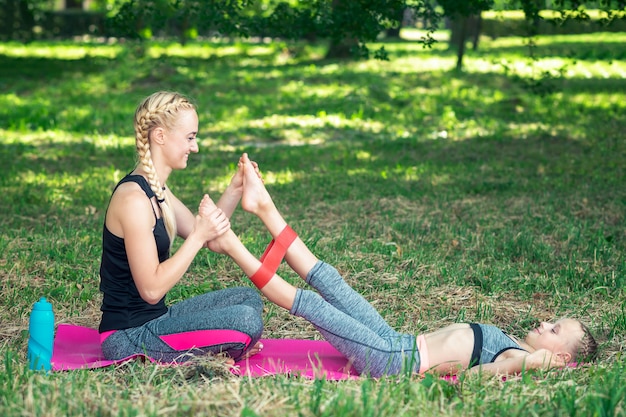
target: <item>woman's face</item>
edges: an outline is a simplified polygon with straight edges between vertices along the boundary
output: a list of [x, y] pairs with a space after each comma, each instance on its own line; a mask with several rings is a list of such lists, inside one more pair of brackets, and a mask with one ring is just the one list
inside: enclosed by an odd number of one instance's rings
[[179, 112], [177, 120], [171, 129], [165, 129], [164, 154], [169, 166], [173, 169], [184, 169], [187, 165], [189, 153], [197, 153], [199, 149], [197, 141], [198, 125], [198, 117], [195, 110], [183, 110]]

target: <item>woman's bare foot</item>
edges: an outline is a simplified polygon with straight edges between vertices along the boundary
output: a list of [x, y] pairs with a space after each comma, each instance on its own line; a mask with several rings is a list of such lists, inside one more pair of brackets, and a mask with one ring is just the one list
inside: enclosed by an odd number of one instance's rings
[[256, 167], [245, 152], [240, 160], [243, 165], [243, 194], [241, 202], [242, 208], [246, 211], [254, 214], [259, 215], [264, 211], [275, 209], [274, 203], [265, 186], [262, 179], [257, 166]]

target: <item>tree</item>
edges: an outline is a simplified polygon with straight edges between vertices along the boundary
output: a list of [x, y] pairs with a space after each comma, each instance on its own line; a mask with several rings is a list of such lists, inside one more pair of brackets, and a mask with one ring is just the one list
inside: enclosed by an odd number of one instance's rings
[[[327, 39], [329, 44], [327, 58], [340, 58], [354, 56], [366, 58], [372, 56], [368, 46], [389, 29], [397, 29], [401, 21], [401, 15], [406, 9], [417, 19], [426, 22], [426, 34], [421, 40], [427, 47], [434, 42], [432, 35], [443, 18], [449, 19], [452, 27], [451, 46], [457, 48], [457, 69], [461, 69], [467, 39], [472, 36], [475, 49], [479, 43], [481, 12], [494, 8], [495, 0], [440, 0], [436, 2], [429, 0], [120, 0], [137, 8], [134, 13], [121, 13], [130, 19], [132, 30], [140, 16], [145, 17], [138, 22], [149, 27], [146, 17], [169, 16], [177, 22], [173, 26], [179, 30], [182, 42], [194, 31], [202, 33], [212, 32], [235, 37], [258, 35], [289, 40], [316, 39]], [[592, 2], [572, 0], [553, 0], [554, 6], [562, 11], [563, 20], [585, 17], [584, 6], [599, 4], [609, 12], [607, 21], [615, 17], [615, 10], [624, 10], [626, 0], [603, 0]], [[539, 12], [545, 5], [545, 0], [500, 0], [510, 7], [522, 8], [526, 14], [530, 36], [540, 17]], [[374, 57], [383, 59], [387, 57], [384, 47], [374, 51]]]
[[40, 2], [24, 0], [0, 0], [0, 40], [23, 40], [28, 41], [32, 39], [32, 31], [35, 24], [35, 16]]
[[[478, 41], [481, 12], [494, 8], [495, 0], [423, 0], [99, 0], [101, 4], [114, 5], [114, 13], [109, 22], [117, 36], [144, 38], [156, 34], [168, 36], [175, 34], [182, 43], [198, 34], [217, 34], [234, 37], [266, 36], [288, 40], [328, 40], [329, 47], [327, 57], [357, 56], [366, 58], [372, 55], [368, 46], [389, 29], [398, 29], [402, 14], [406, 10], [425, 24], [425, 34], [421, 41], [426, 47], [435, 42], [432, 35], [444, 17], [453, 21], [452, 42], [457, 48], [457, 68], [461, 68], [469, 30], [473, 25], [474, 46]], [[0, 0], [0, 36], [6, 39], [32, 36], [32, 29], [37, 19], [36, 10], [49, 0]], [[604, 0], [590, 1], [568, 0], [551, 0], [553, 7], [561, 11], [562, 20], [587, 18], [585, 7], [600, 7], [606, 11], [605, 23], [626, 16], [626, 0]], [[530, 36], [541, 17], [538, 12], [544, 7], [547, 0], [497, 0], [500, 7], [504, 1], [509, 6], [523, 9], [527, 18]], [[372, 53], [375, 58], [386, 59], [386, 51], [382, 47]]]
[[440, 0], [439, 3], [444, 10], [444, 14], [449, 20], [451, 24], [450, 46], [457, 48], [457, 58], [456, 69], [461, 71], [463, 57], [465, 52], [466, 42], [469, 36], [473, 36], [474, 40], [474, 50], [477, 46], [480, 33], [481, 12], [486, 10], [490, 10], [494, 4], [494, 0]]
[[[481, 12], [493, 9], [495, 2], [491, 0], [439, 0], [438, 2], [443, 9], [443, 14], [450, 22], [450, 29], [451, 33], [449, 43], [451, 48], [456, 48], [457, 52], [456, 70], [462, 70], [467, 39], [473, 38], [473, 48], [477, 49], [481, 26]], [[624, 18], [626, 13], [626, 0], [579, 1], [575, 0], [554, 0], [552, 7], [560, 12], [561, 18], [557, 20], [555, 24], [563, 23], [571, 19], [582, 20], [589, 20], [589, 15], [585, 12], [586, 7], [599, 7], [605, 11], [606, 16], [602, 23], [609, 24], [616, 18]], [[526, 20], [526, 36], [531, 37], [537, 34], [538, 25], [542, 18], [540, 12], [547, 7], [547, 0], [507, 0], [503, 2], [509, 9], [523, 9]]]
[[[240, 37], [255, 36], [267, 36], [289, 40], [314, 39], [327, 39], [329, 43], [327, 57], [342, 57], [351, 56], [370, 57], [370, 51], [366, 44], [373, 42], [387, 29], [398, 25], [400, 13], [406, 8], [412, 9], [416, 17], [435, 22], [439, 15], [428, 0], [311, 0], [305, 1], [287, 0], [121, 0], [117, 13], [112, 19], [115, 29], [124, 35], [137, 37], [141, 33], [151, 33], [153, 28], [164, 27], [161, 23], [163, 16], [168, 16], [175, 21], [173, 26], [181, 32], [181, 43], [186, 39], [186, 34], [192, 28], [201, 33], [218, 33], [224, 36]], [[386, 59], [386, 52], [382, 48], [374, 52], [374, 57]], [[423, 41], [426, 45], [435, 41], [427, 35]]]

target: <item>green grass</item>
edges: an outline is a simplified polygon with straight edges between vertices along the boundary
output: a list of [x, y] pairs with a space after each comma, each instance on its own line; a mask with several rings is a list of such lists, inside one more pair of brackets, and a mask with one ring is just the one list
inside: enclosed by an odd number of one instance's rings
[[[537, 61], [527, 60], [522, 39], [510, 38], [482, 42], [479, 51], [467, 53], [465, 73], [453, 72], [456, 56], [441, 44], [429, 51], [412, 42], [386, 43], [392, 61], [346, 63], [319, 60], [324, 51], [315, 46], [272, 44], [195, 42], [183, 48], [166, 42], [145, 45], [54, 42], [0, 45], [0, 368], [1, 416], [101, 415], [105, 416], [208, 415], [394, 416], [399, 415], [624, 415], [626, 394], [623, 384], [626, 323], [625, 144], [626, 70], [623, 33], [538, 38]], [[25, 361], [30, 306], [43, 294], [53, 301], [57, 322], [97, 326], [99, 319], [98, 273], [103, 216], [112, 187], [135, 163], [132, 116], [138, 100], [158, 89], [172, 89], [190, 95], [199, 106], [201, 151], [190, 158], [189, 168], [172, 176], [169, 186], [192, 208], [206, 191], [218, 197], [227, 184], [239, 154], [245, 150], [260, 163], [269, 189], [288, 220], [320, 257], [335, 265], [400, 331], [420, 333], [460, 320], [490, 321], [519, 336], [535, 322], [570, 314], [588, 323], [601, 341], [600, 361], [589, 368], [534, 374], [503, 382], [497, 379], [465, 378], [456, 386], [433, 378], [399, 377], [335, 383], [283, 377], [248, 380], [231, 377], [219, 368], [198, 366], [186, 371], [133, 362], [118, 368], [41, 375], [28, 372]], [[226, 286], [249, 285], [230, 260], [204, 251], [169, 297], [170, 302]], [[312, 326], [267, 303], [265, 337], [319, 338]], [[259, 222], [237, 211], [232, 225], [252, 252], [260, 254], [270, 238]], [[299, 282], [287, 269], [280, 269], [290, 281]]]

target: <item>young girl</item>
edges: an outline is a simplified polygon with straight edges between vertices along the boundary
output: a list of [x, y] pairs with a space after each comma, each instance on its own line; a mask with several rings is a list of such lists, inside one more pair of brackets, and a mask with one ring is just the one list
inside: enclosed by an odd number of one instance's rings
[[[225, 352], [234, 359], [257, 352], [260, 347], [257, 343], [262, 333], [262, 300], [256, 291], [248, 287], [231, 288], [200, 295], [168, 307], [165, 303], [166, 294], [182, 278], [198, 251], [210, 241], [230, 230], [229, 218], [242, 196], [243, 171], [236, 173], [218, 203], [202, 217], [193, 215], [165, 184], [173, 170], [186, 168], [189, 154], [199, 152], [196, 137], [198, 130], [198, 118], [194, 105], [178, 93], [158, 92], [146, 98], [137, 108], [134, 121], [138, 162], [134, 170], [119, 182], [112, 193], [103, 228], [103, 248], [100, 272], [100, 288], [103, 293], [101, 322], [99, 328], [104, 356], [112, 361], [136, 354], [144, 354], [161, 361], [183, 361], [196, 354]], [[175, 254], [170, 256], [171, 244], [177, 234], [185, 240]]]
[[[376, 377], [387, 374], [396, 374], [405, 369], [420, 373], [429, 372], [451, 374], [463, 369], [499, 374], [519, 373], [524, 369], [561, 367], [573, 361], [594, 356], [597, 346], [587, 327], [575, 319], [563, 319], [553, 323], [544, 323], [529, 332], [524, 340], [518, 340], [505, 334], [495, 326], [472, 323], [457, 323], [433, 332], [417, 336], [398, 333], [390, 327], [370, 304], [344, 281], [335, 268], [317, 259], [287, 224], [278, 211], [246, 154], [240, 159], [244, 169], [242, 208], [260, 217], [274, 239], [260, 261], [251, 255], [230, 229], [209, 243], [210, 249], [229, 255], [269, 300], [312, 323], [333, 346], [351, 360], [358, 371]], [[283, 256], [291, 268], [318, 292], [296, 288], [275, 274]], [[209, 215], [216, 207], [206, 195], [200, 204], [200, 216]]]

